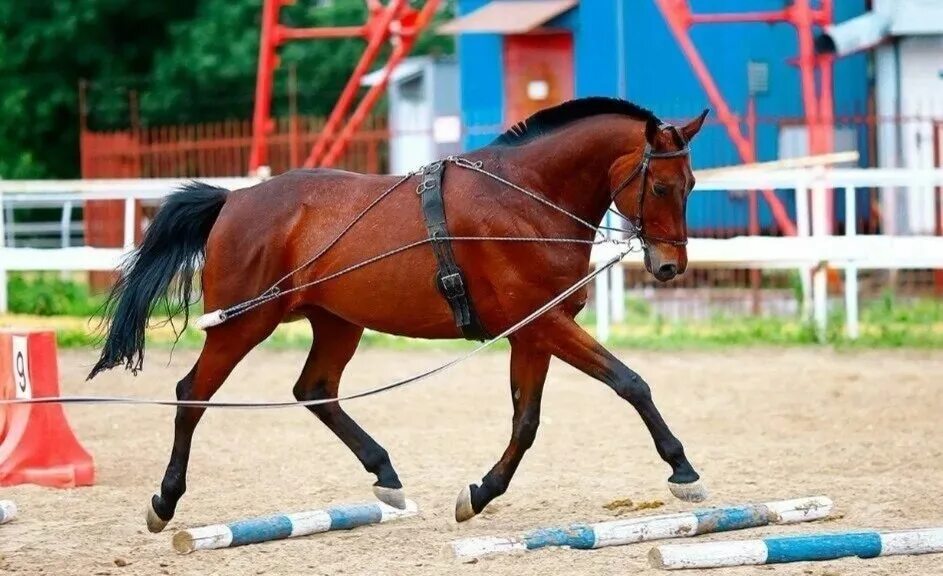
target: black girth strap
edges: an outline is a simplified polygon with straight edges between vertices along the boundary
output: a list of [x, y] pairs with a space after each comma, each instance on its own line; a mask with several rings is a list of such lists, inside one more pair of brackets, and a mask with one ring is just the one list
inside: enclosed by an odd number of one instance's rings
[[422, 211], [434, 254], [438, 264], [436, 279], [438, 288], [447, 301], [453, 313], [455, 323], [461, 331], [464, 338], [471, 340], [484, 340], [490, 337], [481, 324], [467, 291], [464, 275], [455, 260], [448, 237], [442, 188], [442, 179], [445, 167], [444, 162], [436, 162], [423, 168], [421, 175], [422, 180], [416, 191], [421, 197]]

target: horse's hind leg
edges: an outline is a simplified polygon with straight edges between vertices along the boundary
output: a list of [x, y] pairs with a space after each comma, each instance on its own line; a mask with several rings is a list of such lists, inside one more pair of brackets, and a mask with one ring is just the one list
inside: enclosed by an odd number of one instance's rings
[[[201, 354], [191, 371], [177, 384], [176, 393], [178, 400], [209, 400], [222, 384], [241, 359], [273, 330], [277, 322], [249, 326], [245, 319], [240, 318], [209, 330]], [[148, 529], [154, 533], [160, 532], [173, 517], [178, 502], [186, 490], [186, 476], [193, 433], [206, 408], [178, 407], [176, 411], [173, 447], [168, 465], [160, 487], [160, 494], [153, 496], [147, 508], [146, 520]]]
[[[305, 365], [293, 391], [298, 401], [337, 398], [341, 375], [357, 348], [364, 329], [320, 309], [309, 316], [314, 332], [314, 341]], [[328, 403], [308, 407], [357, 457], [366, 470], [378, 477], [373, 490], [379, 499], [394, 507], [405, 508], [405, 499], [402, 489], [402, 485], [386, 451], [345, 412], [338, 403]]]
[[621, 362], [588, 334], [570, 318], [557, 314], [547, 320], [550, 327], [546, 332], [555, 336], [546, 340], [546, 346], [557, 357], [585, 373], [603, 382], [634, 407], [649, 431], [659, 456], [672, 467], [672, 474], [669, 480], [669, 489], [676, 498], [697, 503], [707, 497], [706, 491], [699, 481], [699, 476], [686, 457], [682, 444], [672, 433], [654, 404], [648, 384], [636, 373]]
[[511, 366], [510, 375], [513, 406], [512, 434], [508, 445], [501, 458], [483, 478], [480, 485], [472, 484], [462, 490], [456, 502], [455, 513], [456, 520], [461, 522], [475, 516], [492, 500], [506, 491], [513, 476], [525, 453], [531, 446], [535, 440], [539, 422], [542, 392], [550, 361], [550, 354], [540, 350], [520, 339], [512, 339]]

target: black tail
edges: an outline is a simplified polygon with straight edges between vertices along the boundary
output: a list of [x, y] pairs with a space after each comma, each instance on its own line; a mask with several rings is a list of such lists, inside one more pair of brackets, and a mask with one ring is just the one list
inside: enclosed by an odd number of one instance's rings
[[[174, 278], [179, 272], [180, 277], [168, 302], [169, 314], [184, 312], [184, 329], [188, 319], [188, 309], [192, 301], [192, 284], [195, 273], [202, 261], [208, 236], [226, 200], [227, 190], [193, 181], [168, 197], [150, 225], [140, 246], [128, 258], [121, 268], [122, 275], [113, 288], [104, 306], [104, 323], [108, 326], [101, 357], [88, 376], [89, 380], [102, 371], [122, 364], [135, 374], [142, 368], [145, 343], [145, 329], [156, 302], [167, 293]], [[176, 301], [172, 308], [169, 300]]]

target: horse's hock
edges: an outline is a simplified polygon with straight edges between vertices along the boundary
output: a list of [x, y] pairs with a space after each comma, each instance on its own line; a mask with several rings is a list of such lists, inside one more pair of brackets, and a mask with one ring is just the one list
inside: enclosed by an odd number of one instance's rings
[[[79, 443], [68, 423], [61, 405], [56, 404], [0, 406], [0, 486], [31, 484], [61, 488], [93, 485], [95, 477], [94, 466], [91, 457]], [[0, 330], [0, 398], [24, 399], [59, 396], [59, 383], [55, 334], [50, 331]]]

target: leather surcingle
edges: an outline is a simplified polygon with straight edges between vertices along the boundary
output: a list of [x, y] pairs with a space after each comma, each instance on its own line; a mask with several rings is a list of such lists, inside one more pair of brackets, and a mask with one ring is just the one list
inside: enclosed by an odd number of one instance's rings
[[446, 221], [442, 182], [445, 166], [444, 162], [436, 162], [424, 167], [420, 175], [422, 179], [417, 191], [421, 198], [422, 212], [438, 266], [436, 277], [437, 287], [451, 308], [456, 326], [460, 329], [463, 337], [469, 340], [485, 340], [490, 336], [482, 325], [468, 293], [464, 275], [455, 260], [450, 241]]

